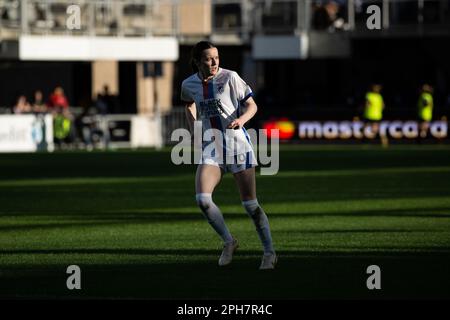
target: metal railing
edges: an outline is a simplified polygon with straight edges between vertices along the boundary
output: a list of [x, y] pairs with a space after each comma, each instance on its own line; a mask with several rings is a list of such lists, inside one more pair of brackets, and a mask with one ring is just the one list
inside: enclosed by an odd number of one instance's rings
[[[122, 0], [5, 0], [0, 0], [0, 30], [4, 32], [8, 31], [17, 34], [64, 34], [98, 36], [140, 36], [163, 35], [175, 35], [177, 30], [176, 13], [176, 0], [136, 0], [130, 1]], [[80, 28], [71, 29], [67, 28], [68, 6], [78, 5], [80, 14]]]
[[366, 29], [366, 22], [369, 15], [367, 12], [368, 6], [375, 5], [381, 9], [382, 25], [383, 30], [395, 29], [400, 30], [408, 28], [412, 30], [430, 29], [437, 29], [450, 30], [450, 1], [446, 0], [369, 0], [362, 1], [352, 0], [348, 0], [348, 9], [349, 7], [348, 22], [351, 30]]
[[[0, 0], [0, 38], [8, 36], [17, 36], [21, 34], [62, 34], [100, 36], [140, 36], [163, 35], [176, 36], [183, 40], [186, 36], [203, 36], [227, 34], [235, 34], [247, 41], [253, 34], [294, 34], [312, 30], [328, 32], [345, 31], [367, 31], [366, 22], [370, 15], [367, 11], [368, 6], [375, 5], [381, 9], [383, 30], [410, 28], [419, 30], [436, 28], [450, 32], [450, 0], [335, 0], [331, 2], [327, 0]], [[81, 28], [70, 30], [66, 27], [67, 9], [71, 5], [77, 5], [80, 9]], [[200, 14], [188, 5], [200, 5], [209, 6], [209, 16], [207, 10]], [[187, 25], [196, 25], [195, 31], [186, 31]]]
[[[81, 107], [70, 107], [70, 112], [73, 117], [73, 123], [76, 128], [74, 135], [75, 140], [72, 143], [82, 148], [91, 147], [95, 149], [106, 149], [131, 148], [132, 146], [130, 141], [131, 127], [130, 128], [132, 118], [136, 114], [106, 114], [104, 115], [90, 112], [83, 114], [84, 109]], [[171, 136], [173, 131], [180, 128], [188, 129], [188, 126], [185, 113], [185, 108], [179, 106], [171, 108], [171, 110], [160, 115], [162, 141], [163, 145], [172, 145]], [[11, 108], [5, 107], [0, 107], [0, 115], [13, 115]], [[155, 119], [159, 116], [155, 114], [151, 117]], [[89, 108], [92, 111], [96, 108]]]
[[187, 121], [184, 107], [173, 107], [169, 112], [162, 114], [161, 118], [162, 136], [163, 141], [164, 145], [170, 145], [175, 143], [171, 141], [171, 136], [173, 131], [180, 128], [189, 129]]

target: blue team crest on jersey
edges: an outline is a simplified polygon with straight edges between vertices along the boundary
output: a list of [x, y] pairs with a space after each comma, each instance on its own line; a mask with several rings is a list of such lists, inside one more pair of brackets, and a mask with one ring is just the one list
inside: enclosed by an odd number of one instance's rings
[[224, 85], [222, 84], [218, 84], [217, 87], [217, 92], [220, 93], [220, 94], [224, 92]]

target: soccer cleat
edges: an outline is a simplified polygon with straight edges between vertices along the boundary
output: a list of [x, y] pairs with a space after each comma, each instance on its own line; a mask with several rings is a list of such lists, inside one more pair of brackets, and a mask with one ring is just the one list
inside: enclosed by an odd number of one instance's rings
[[219, 259], [219, 266], [225, 266], [231, 263], [232, 261], [233, 254], [235, 251], [239, 246], [238, 240], [234, 239], [233, 238], [233, 242], [229, 244], [225, 244], [221, 255]]
[[274, 269], [277, 262], [277, 257], [275, 253], [272, 254], [266, 255], [263, 255], [261, 264], [259, 269], [262, 270]]

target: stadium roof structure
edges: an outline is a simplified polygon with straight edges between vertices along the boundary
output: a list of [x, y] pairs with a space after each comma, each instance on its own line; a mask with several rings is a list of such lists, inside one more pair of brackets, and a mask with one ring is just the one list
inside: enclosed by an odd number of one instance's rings
[[87, 37], [83, 36], [79, 37], [61, 36], [30, 36], [26, 35], [19, 38], [19, 54], [20, 60], [43, 60], [56, 61], [60, 60], [81, 61], [106, 60], [137, 61], [176, 61], [178, 58], [178, 42], [176, 38], [172, 37], [137, 37], [131, 38], [127, 37]]
[[[94, 0], [30, 0], [12, 1], [0, 0], [0, 59], [51, 60], [59, 59], [80, 60], [113, 59], [119, 60], [174, 61], [179, 53], [172, 48], [178, 44], [189, 45], [206, 38], [220, 45], [247, 45], [251, 47], [254, 59], [295, 59], [348, 57], [351, 50], [351, 39], [364, 38], [450, 36], [450, 1], [404, 0], [362, 1], [350, 0], [346, 1], [292, 0]], [[69, 28], [68, 24], [71, 17], [79, 18], [78, 28]], [[42, 47], [35, 46], [39, 41]]]

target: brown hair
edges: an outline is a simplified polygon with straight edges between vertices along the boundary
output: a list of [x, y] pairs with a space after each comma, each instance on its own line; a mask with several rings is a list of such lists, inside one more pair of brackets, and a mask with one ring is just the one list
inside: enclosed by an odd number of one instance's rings
[[201, 57], [204, 50], [212, 48], [216, 48], [216, 46], [210, 42], [208, 41], [199, 41], [192, 49], [191, 54], [191, 58], [190, 63], [192, 68], [194, 72], [198, 72], [199, 70], [195, 62], [201, 60]]

